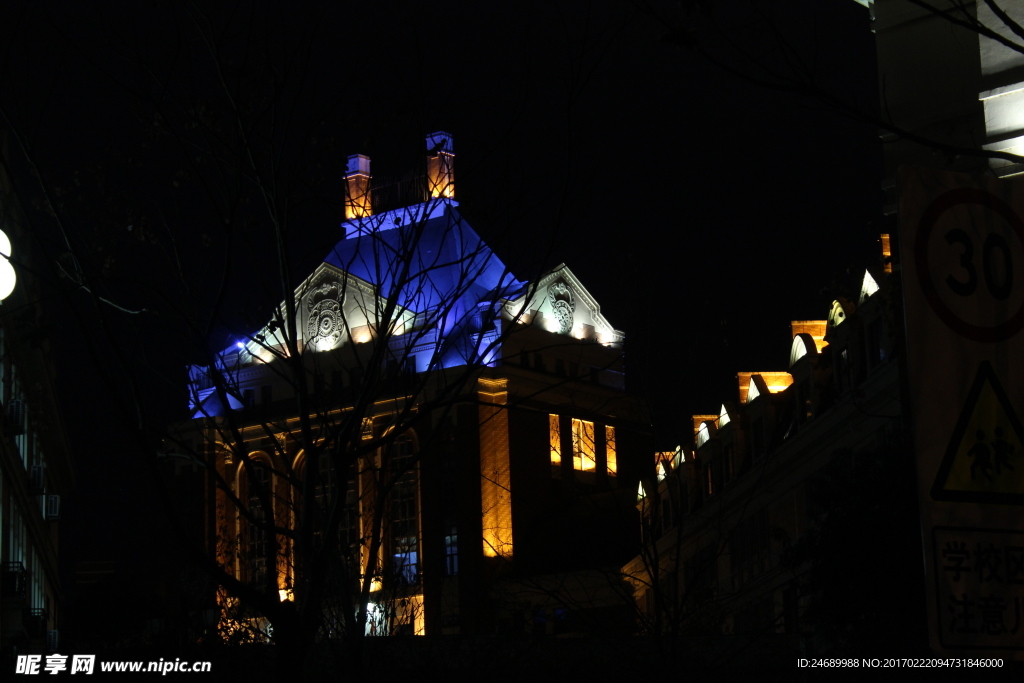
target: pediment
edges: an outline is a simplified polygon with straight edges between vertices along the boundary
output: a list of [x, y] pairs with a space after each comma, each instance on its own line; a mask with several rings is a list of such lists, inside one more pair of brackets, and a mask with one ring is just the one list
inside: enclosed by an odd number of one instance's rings
[[369, 341], [375, 328], [380, 311], [384, 311], [384, 303], [370, 283], [337, 267], [323, 262], [296, 291], [295, 301], [299, 334], [305, 346], [317, 351], [326, 351], [336, 348], [349, 341]]
[[[368, 341], [375, 336], [381, 311], [385, 310], [386, 301], [379, 296], [372, 284], [327, 262], [321, 264], [304, 282], [295, 289], [296, 332], [302, 346], [317, 351], [329, 351], [349, 342], [361, 343]], [[239, 354], [241, 362], [246, 362], [245, 355], [258, 362], [269, 362], [286, 347], [284, 332], [276, 322], [271, 321], [246, 343], [242, 344]], [[398, 333], [405, 327], [411, 327], [415, 314], [400, 307], [396, 313]], [[284, 304], [280, 305], [278, 319], [284, 320]]]
[[606, 344], [615, 344], [624, 340], [624, 334], [612, 326], [601, 312], [599, 304], [567, 266], [561, 264], [533, 284], [526, 287], [523, 295], [508, 302], [506, 309], [511, 317], [519, 316], [522, 322], [539, 325], [550, 332], [571, 336], [578, 339], [591, 339]]

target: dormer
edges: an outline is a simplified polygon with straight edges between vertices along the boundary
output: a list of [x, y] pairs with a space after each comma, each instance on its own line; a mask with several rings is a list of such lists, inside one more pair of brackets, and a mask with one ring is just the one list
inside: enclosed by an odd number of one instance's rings
[[737, 374], [741, 404], [746, 403], [747, 428], [747, 436], [749, 444], [749, 451], [754, 462], [767, 453], [775, 427], [775, 408], [770, 394], [782, 392], [792, 384], [793, 377], [787, 372], [763, 372], [759, 373], [747, 372]]
[[734, 422], [735, 407], [734, 409], [731, 402], [726, 402], [721, 405], [719, 416], [718, 425], [719, 430], [723, 430]]
[[[694, 437], [695, 449], [699, 455], [704, 446], [708, 444], [715, 435], [717, 430], [716, 423], [716, 416], [710, 416], [710, 419], [702, 419], [696, 427]], [[702, 418], [709, 418], [709, 416], [694, 416], [695, 420]]]
[[843, 297], [840, 297], [833, 301], [827, 320], [827, 325], [824, 337], [825, 342], [832, 343], [841, 339], [844, 333], [843, 323], [856, 311], [856, 305]]
[[763, 371], [761, 372], [741, 372], [737, 374], [740, 403], [750, 404], [760, 396], [783, 391], [793, 383], [793, 377], [788, 372], [772, 371]]
[[795, 386], [795, 400], [798, 419], [801, 422], [812, 415], [815, 399], [815, 376], [820, 358], [818, 351], [813, 339], [809, 334], [803, 333], [794, 336], [791, 344], [790, 355], [790, 373], [793, 378]]
[[879, 291], [879, 286], [875, 279], [871, 274], [869, 270], [865, 269], [862, 282], [860, 293], [858, 300], [858, 305], [862, 305], [867, 299]]

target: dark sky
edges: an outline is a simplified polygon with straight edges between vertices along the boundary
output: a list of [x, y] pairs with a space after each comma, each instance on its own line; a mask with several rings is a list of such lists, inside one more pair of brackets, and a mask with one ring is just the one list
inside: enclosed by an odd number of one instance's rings
[[[538, 264], [567, 263], [597, 299], [610, 322], [626, 332], [631, 387], [652, 399], [659, 445], [666, 448], [687, 438], [690, 413], [717, 411], [720, 401], [735, 398], [736, 371], [786, 369], [790, 319], [823, 319], [836, 292], [831, 284], [847, 267], [868, 264], [880, 226], [880, 150], [875, 132], [801, 95], [751, 84], [751, 79], [805, 78], [871, 111], [877, 111], [874, 47], [866, 10], [851, 0], [792, 2], [714, 2], [712, 15], [686, 14], [687, 3], [516, 3], [499, 5], [368, 3], [361, 9], [311, 3], [213, 18], [223, 55], [241, 65], [256, 94], [280, 82], [292, 106], [274, 110], [282, 123], [266, 128], [288, 163], [311, 175], [300, 184], [291, 232], [298, 279], [308, 273], [338, 237], [339, 206], [327, 196], [340, 182], [347, 154], [369, 154], [376, 174], [399, 174], [421, 152], [423, 133], [443, 129], [455, 135], [459, 199], [477, 230], [525, 277]], [[173, 3], [126, 3], [90, 7], [69, 3], [8, 3], [2, 11], [0, 101], [55, 186], [87, 188], [67, 203], [84, 246], [103, 242], [118, 223], [160, 230], [144, 217], [154, 210], [185, 226], [199, 242], [217, 227], [216, 199], [189, 194], [196, 184], [170, 191], [182, 163], [163, 165], [149, 100], [161, 98], [156, 82], [223, 117], [223, 100], [202, 95], [214, 83], [194, 22], [204, 21]], [[67, 417], [83, 486], [76, 500], [82, 515], [66, 524], [96, 558], [113, 553], [118, 541], [95, 534], [97, 502], [127, 494], [142, 474], [95, 426], [109, 422], [103, 405], [75, 399]], [[260, 242], [236, 231], [233, 313], [256, 322], [271, 300], [261, 286]], [[62, 363], [62, 384], [72, 397], [94, 379], [80, 363]], [[160, 322], [126, 337], [125, 345], [153, 345], [155, 358], [161, 355]], [[316, 128], [310, 149], [289, 148], [291, 125]], [[197, 287], [209, 264], [195, 246]], [[25, 174], [26, 205], [39, 196]], [[161, 400], [175, 406], [185, 398], [166, 391]], [[113, 256], [130, 261], [132, 252], [113, 247]], [[100, 196], [103, 210], [85, 211]]]

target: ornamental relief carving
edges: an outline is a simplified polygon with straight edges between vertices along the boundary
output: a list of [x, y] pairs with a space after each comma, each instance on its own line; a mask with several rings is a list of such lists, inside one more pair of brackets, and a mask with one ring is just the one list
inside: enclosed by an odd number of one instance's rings
[[340, 284], [336, 282], [325, 282], [315, 289], [307, 297], [306, 302], [308, 310], [308, 317], [306, 335], [307, 342], [313, 344], [322, 349], [332, 348], [340, 342], [344, 327], [344, 322], [340, 304], [341, 288]]
[[575, 296], [571, 288], [566, 283], [559, 281], [547, 287], [548, 298], [555, 317], [559, 324], [559, 333], [566, 334], [572, 330], [574, 320], [573, 315], [576, 307]]

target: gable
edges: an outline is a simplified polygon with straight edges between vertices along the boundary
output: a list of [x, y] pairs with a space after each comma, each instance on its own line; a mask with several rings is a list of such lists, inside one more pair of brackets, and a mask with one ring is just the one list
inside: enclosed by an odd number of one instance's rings
[[[370, 341], [376, 334], [376, 328], [386, 303], [376, 292], [371, 284], [324, 262], [295, 290], [296, 334], [300, 347], [322, 352], [335, 349], [349, 342], [360, 343]], [[286, 348], [285, 334], [276, 321], [270, 321], [247, 342], [238, 344], [237, 359], [226, 359], [229, 363], [235, 360], [243, 365], [252, 362], [269, 363]], [[400, 308], [395, 312], [396, 334], [412, 325], [415, 317], [413, 312]], [[285, 305], [278, 306], [278, 319], [283, 320]], [[236, 352], [229, 348], [223, 355]]]
[[529, 292], [507, 304], [506, 310], [512, 318], [519, 314], [523, 321], [538, 325], [550, 332], [571, 336], [578, 339], [588, 339], [611, 345], [621, 343], [625, 337], [622, 332], [614, 329], [601, 312], [599, 304], [567, 266], [561, 264], [539, 280], [535, 287], [528, 288]]
[[[370, 341], [378, 332], [377, 328], [383, 316], [387, 302], [377, 294], [374, 288], [369, 282], [324, 262], [296, 291], [297, 333], [303, 344], [317, 351], [328, 351], [349, 342], [362, 343]], [[399, 306], [393, 315], [394, 327], [388, 334], [401, 334], [414, 323], [415, 313]]]

